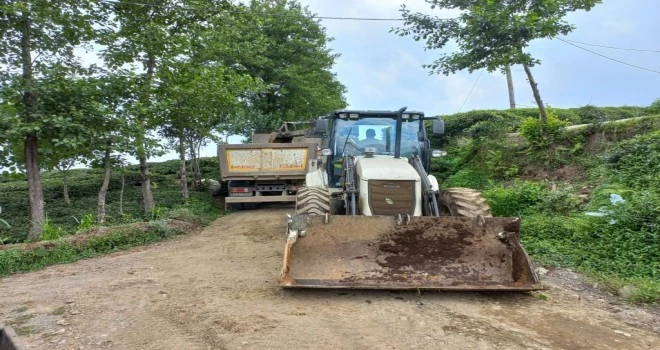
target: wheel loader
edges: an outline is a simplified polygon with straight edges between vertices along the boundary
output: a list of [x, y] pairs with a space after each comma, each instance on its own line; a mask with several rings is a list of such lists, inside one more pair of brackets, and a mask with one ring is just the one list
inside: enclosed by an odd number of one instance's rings
[[365, 111], [341, 110], [317, 119], [312, 136], [321, 140], [314, 168], [308, 169], [303, 187], [297, 188], [295, 213], [287, 215], [286, 242], [279, 284], [285, 288], [427, 289], [448, 290], [527, 291], [543, 289], [519, 240], [520, 222], [518, 218], [492, 217], [489, 206], [479, 192], [465, 188], [440, 188], [436, 178], [429, 174], [431, 158], [441, 156], [444, 152], [431, 149], [425, 123], [430, 123], [434, 134], [443, 134], [444, 122], [437, 118], [427, 118], [420, 112], [410, 112], [403, 108], [397, 111]]

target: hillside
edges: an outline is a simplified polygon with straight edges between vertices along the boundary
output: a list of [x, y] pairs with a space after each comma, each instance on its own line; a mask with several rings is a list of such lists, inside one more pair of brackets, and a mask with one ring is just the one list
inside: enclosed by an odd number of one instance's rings
[[[179, 161], [168, 161], [150, 164], [152, 182], [156, 204], [156, 208], [151, 215], [145, 215], [141, 203], [141, 186], [139, 170], [137, 164], [113, 171], [107, 196], [107, 226], [133, 223], [153, 219], [158, 219], [170, 211], [181, 208], [187, 208], [198, 214], [213, 217], [220, 213], [212, 204], [212, 197], [203, 189], [191, 192], [190, 204], [184, 207], [177, 176]], [[72, 203], [68, 205], [64, 202], [62, 172], [51, 171], [43, 173], [46, 210], [48, 220], [47, 225], [52, 231], [59, 232], [58, 236], [74, 235], [83, 225], [91, 225], [96, 216], [97, 195], [103, 179], [103, 169], [72, 169], [67, 174], [69, 195]], [[26, 195], [27, 183], [25, 179], [12, 179], [0, 177], [0, 206], [2, 210], [0, 217], [9, 223], [10, 228], [0, 224], [0, 243], [17, 243], [25, 240], [29, 222], [27, 217], [28, 207]], [[200, 159], [200, 167], [203, 175], [215, 179], [219, 178], [217, 158]], [[120, 206], [122, 196], [122, 176], [124, 180], [123, 201]], [[83, 220], [89, 223], [82, 224]]]
[[[581, 270], [631, 300], [654, 302], [660, 300], [660, 165], [660, 115], [651, 115], [619, 123], [603, 124], [596, 122], [590, 127], [565, 131], [561, 126], [570, 125], [556, 120], [557, 129], [551, 129], [549, 139], [540, 139], [534, 118], [525, 120], [526, 111], [474, 111], [459, 115], [446, 116], [448, 137], [435, 143], [448, 151], [448, 156], [434, 161], [433, 171], [445, 187], [468, 187], [482, 190], [495, 216], [520, 216], [522, 220], [521, 240], [534, 261], [547, 267], [560, 266]], [[600, 121], [637, 117], [654, 106], [645, 109], [631, 107], [603, 109], [594, 107], [565, 110], [554, 110], [554, 114], [574, 123], [588, 122], [593, 115], [608, 116], [595, 120]], [[521, 135], [511, 135], [516, 130]]]

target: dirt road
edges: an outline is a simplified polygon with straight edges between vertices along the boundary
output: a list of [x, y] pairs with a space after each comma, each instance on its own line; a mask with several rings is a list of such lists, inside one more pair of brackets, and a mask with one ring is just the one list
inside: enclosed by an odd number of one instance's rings
[[[283, 291], [276, 285], [284, 239], [283, 208], [234, 213], [218, 220], [203, 231], [158, 244], [91, 260], [51, 267], [42, 271], [0, 279], [0, 323], [12, 324], [24, 341], [34, 349], [305, 349], [627, 349], [660, 349], [660, 322], [655, 311], [622, 304], [614, 299], [594, 297], [592, 293], [555, 285], [542, 294], [505, 294], [424, 292], [421, 296], [413, 292], [365, 291]], [[550, 271], [545, 282], [558, 278]]]

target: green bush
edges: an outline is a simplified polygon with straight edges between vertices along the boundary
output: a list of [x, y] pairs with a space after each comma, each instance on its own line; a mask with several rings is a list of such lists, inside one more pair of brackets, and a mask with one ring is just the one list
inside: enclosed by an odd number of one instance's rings
[[533, 214], [522, 218], [521, 223], [521, 241], [527, 252], [537, 261], [544, 265], [559, 266], [576, 266], [576, 255], [579, 255], [579, 247], [576, 247], [575, 237], [577, 229], [576, 220], [559, 216], [543, 214]]
[[521, 216], [536, 209], [535, 207], [544, 200], [548, 193], [547, 187], [542, 183], [527, 181], [523, 181], [515, 183], [509, 187], [497, 186], [484, 191], [484, 196], [490, 206], [494, 216], [502, 216], [506, 217], [517, 216]]
[[[469, 135], [481, 137], [490, 133], [497, 124], [502, 124], [502, 128], [509, 132], [517, 132], [523, 120], [530, 118], [539, 119], [539, 112], [537, 108], [520, 108], [511, 110], [477, 110], [449, 115], [441, 116], [445, 123], [445, 134], [431, 137], [433, 144], [437, 146], [447, 145], [453, 138], [463, 135]], [[660, 99], [649, 107], [624, 106], [620, 107], [598, 107], [589, 105], [577, 108], [564, 109], [558, 108], [548, 108], [549, 113], [555, 115], [558, 119], [571, 125], [594, 123], [599, 124], [605, 121], [625, 119], [660, 113]], [[430, 122], [427, 127], [430, 128]]]
[[536, 207], [538, 212], [545, 212], [551, 215], [555, 215], [570, 216], [577, 212], [581, 209], [581, 202], [577, 195], [570, 188], [555, 191], [551, 191], [546, 194], [541, 202]]
[[434, 144], [439, 145], [445, 145], [453, 138], [461, 135], [480, 122], [482, 124], [473, 129], [473, 133], [480, 133], [479, 129], [492, 128], [498, 124], [504, 124], [508, 132], [513, 131], [523, 118], [509, 110], [497, 111], [499, 110], [479, 110], [469, 112], [450, 115], [441, 117], [445, 123], [445, 134], [431, 137]]
[[514, 163], [511, 150], [506, 149], [504, 146], [499, 149], [496, 148], [492, 149], [488, 149], [484, 152], [483, 163], [491, 173], [493, 178], [506, 180], [519, 174], [519, 167]]
[[660, 163], [660, 131], [656, 131], [645, 135], [641, 135], [617, 145], [606, 157], [606, 162], [608, 166], [615, 175], [615, 181], [636, 188], [645, 188], [660, 189]]
[[449, 176], [442, 184], [442, 188], [459, 187], [464, 187], [476, 189], [482, 189], [487, 187], [491, 182], [487, 175], [476, 169], [470, 168], [465, 168], [460, 170], [454, 174]]
[[625, 202], [604, 208], [609, 215], [602, 217], [591, 217], [587, 216], [571, 218], [557, 215], [535, 214], [523, 217], [522, 224], [521, 239], [527, 251], [538, 261], [544, 264], [575, 267], [588, 272], [607, 282], [613, 283], [634, 284], [637, 288], [636, 293], [630, 298], [639, 301], [660, 301], [660, 233], [660, 195], [654, 192], [642, 192], [628, 197]]
[[658, 98], [647, 108], [646, 112], [650, 115], [656, 114], [660, 114], [660, 98]]
[[42, 227], [42, 232], [40, 238], [42, 240], [55, 240], [61, 237], [63, 233], [62, 228], [53, 224], [51, 220], [46, 216], [45, 220]]
[[31, 249], [12, 249], [0, 251], [0, 276], [5, 276], [13, 273], [37, 270], [49, 265], [72, 262], [78, 260], [129, 248], [138, 245], [142, 245], [163, 240], [173, 235], [182, 234], [182, 231], [168, 229], [166, 223], [160, 222], [150, 224], [150, 228], [146, 233], [136, 227], [120, 227], [107, 235], [90, 237], [85, 243], [79, 244], [74, 241], [55, 241], [54, 245]]
[[580, 118], [580, 122], [583, 124], [595, 123], [598, 124], [608, 120], [608, 115], [604, 109], [591, 105], [587, 105], [577, 109], [576, 111]]
[[528, 118], [523, 121], [519, 131], [525, 138], [533, 149], [545, 149], [552, 145], [559, 143], [561, 141], [565, 131], [564, 129], [568, 124], [568, 123], [559, 119], [553, 114], [549, 113], [548, 116], [547, 125], [543, 125], [538, 118]]

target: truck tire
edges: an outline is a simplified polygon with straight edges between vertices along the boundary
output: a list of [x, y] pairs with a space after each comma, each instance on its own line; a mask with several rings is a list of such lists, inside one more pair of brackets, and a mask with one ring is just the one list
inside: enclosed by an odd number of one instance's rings
[[299, 214], [323, 215], [330, 212], [330, 194], [328, 189], [316, 187], [302, 187], [297, 190], [296, 207], [296, 213]]
[[472, 217], [482, 216], [483, 217], [492, 217], [491, 210], [485, 199], [480, 192], [472, 189], [464, 188], [449, 188], [441, 190], [440, 201], [440, 214], [447, 216]]

